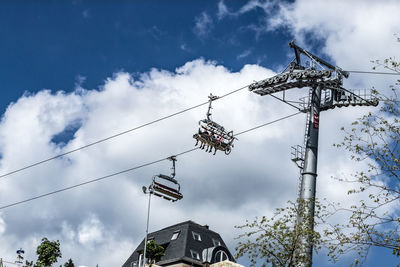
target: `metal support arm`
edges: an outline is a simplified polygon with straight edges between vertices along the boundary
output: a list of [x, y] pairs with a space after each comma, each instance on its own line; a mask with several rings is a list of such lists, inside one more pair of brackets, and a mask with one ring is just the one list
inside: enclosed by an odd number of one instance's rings
[[340, 73], [346, 78], [348, 78], [349, 74], [347, 71], [343, 71], [343, 70], [337, 67], [332, 65], [324, 60], [316, 56], [300, 47], [295, 44], [293, 40], [289, 43], [289, 47], [293, 48], [295, 52], [297, 64], [300, 65], [301, 65], [300, 58], [300, 53], [302, 53], [311, 59], [314, 60], [328, 68], [334, 71], [336, 71]]

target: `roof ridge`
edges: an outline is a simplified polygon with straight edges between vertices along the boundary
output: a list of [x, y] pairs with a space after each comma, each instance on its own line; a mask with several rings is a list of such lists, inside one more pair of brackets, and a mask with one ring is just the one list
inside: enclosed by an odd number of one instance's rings
[[157, 232], [160, 231], [165, 230], [171, 228], [173, 228], [177, 226], [188, 224], [195, 224], [201, 226], [203, 226], [191, 220], [187, 220], [187, 221], [182, 222], [169, 226], [168, 226], [157, 231]]
[[149, 235], [155, 234], [163, 231], [168, 230], [172, 228], [175, 228], [179, 226], [188, 225], [188, 226], [191, 225], [196, 226], [208, 231], [215, 233], [219, 235], [219, 233], [213, 230], [209, 229], [209, 226], [207, 225], [202, 225], [191, 220], [189, 220], [169, 226], [166, 227], [156, 231], [152, 232], [149, 233]]

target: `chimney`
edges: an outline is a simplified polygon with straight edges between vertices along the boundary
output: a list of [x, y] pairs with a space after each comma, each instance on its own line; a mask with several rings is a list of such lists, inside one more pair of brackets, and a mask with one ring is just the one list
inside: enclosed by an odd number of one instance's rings
[[209, 226], [207, 225], [202, 226], [205, 227], [207, 229], [209, 229]]

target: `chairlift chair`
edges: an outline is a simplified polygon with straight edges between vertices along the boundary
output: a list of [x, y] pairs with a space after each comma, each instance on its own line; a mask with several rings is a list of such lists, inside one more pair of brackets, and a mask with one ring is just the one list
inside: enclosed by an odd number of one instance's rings
[[195, 147], [200, 143], [200, 148], [205, 149], [206, 147], [206, 152], [211, 153], [214, 148], [214, 156], [218, 150], [224, 151], [226, 155], [230, 154], [231, 150], [233, 146], [233, 141], [238, 138], [233, 137], [233, 131], [227, 132], [224, 127], [217, 123], [212, 120], [211, 117], [212, 101], [219, 98], [210, 94], [209, 99], [209, 105], [208, 110], [206, 115], [206, 119], [200, 120], [199, 125], [198, 133], [194, 134], [193, 137], [196, 141]]
[[[153, 177], [153, 182], [150, 187], [150, 189], [154, 195], [158, 196], [170, 201], [174, 202], [183, 198], [183, 196], [180, 192], [180, 184], [174, 179], [168, 176], [160, 174]], [[171, 185], [167, 185], [162, 182], [167, 181], [172, 183]]]
[[[175, 172], [175, 167], [176, 157], [172, 155], [169, 159], [173, 162], [173, 164], [171, 176], [169, 176], [162, 174], [157, 175], [153, 177], [153, 179], [152, 183], [149, 187], [149, 189], [150, 193], [170, 201], [174, 202], [183, 198], [183, 196], [180, 192], [180, 185], [176, 179], [174, 178], [176, 173]], [[167, 182], [167, 184], [164, 183]]]

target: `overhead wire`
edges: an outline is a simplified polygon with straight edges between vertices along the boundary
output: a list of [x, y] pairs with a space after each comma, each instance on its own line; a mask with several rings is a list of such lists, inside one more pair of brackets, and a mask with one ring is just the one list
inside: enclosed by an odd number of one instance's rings
[[400, 73], [398, 72], [381, 72], [371, 71], [367, 71], [351, 70], [344, 70], [347, 72], [351, 73], [368, 74], [373, 74], [390, 75], [400, 75]]
[[300, 111], [302, 110], [298, 107], [290, 103], [289, 101], [285, 100], [282, 99], [272, 94], [270, 94], [268, 95], [290, 106]]
[[[64, 152], [52, 157], [31, 164], [0, 175], [0, 179], [22, 171], [42, 164], [73, 153], [87, 148], [107, 141], [145, 127], [181, 114], [205, 105], [209, 103], [209, 100], [168, 115], [143, 124], [118, 133], [98, 140], [68, 151]], [[105, 179], [140, 168], [148, 166], [162, 161], [169, 158], [164, 158], [148, 163], [144, 164], [118, 172], [81, 183], [54, 191], [25, 200], [0, 207], [0, 210], [9, 207], [24, 203], [30, 201], [50, 195], [72, 189], [84, 185]], [[287, 116], [241, 132], [235, 135], [236, 136], [271, 124], [296, 115], [303, 112], [298, 112]], [[400, 75], [400, 73], [392, 72], [379, 72], [369, 71], [347, 70], [347, 72], [352, 73], [371, 74], [394, 75]], [[237, 89], [236, 89], [218, 97], [214, 101], [225, 97], [247, 88], [250, 85], [246, 85]], [[198, 149], [197, 147], [177, 154], [178, 155], [182, 155]]]
[[285, 116], [281, 118], [271, 121], [255, 127], [245, 130], [234, 135], [235, 136], [236, 136], [252, 131], [274, 123], [284, 120], [304, 112], [298, 112], [290, 115]]
[[[15, 202], [2, 206], [0, 206], [0, 210], [2, 210], [14, 206], [35, 200], [48, 196], [59, 193], [79, 187], [85, 185], [100, 181], [109, 178], [125, 173], [138, 169], [152, 165], [170, 159], [170, 156], [156, 160], [136, 166], [120, 171], [83, 182], [46, 193], [39, 195], [23, 200]], [[242, 135], [243, 134], [263, 127], [275, 123], [302, 113], [303, 112], [298, 112], [293, 114], [285, 116], [280, 118], [260, 125], [243, 131], [236, 134], [234, 136]], [[194, 151], [200, 149], [197, 147], [179, 153], [174, 155], [175, 157], [183, 155]]]
[[[79, 147], [74, 149], [72, 149], [54, 156], [25, 166], [8, 172], [6, 173], [0, 174], [0, 179], [22, 171], [45, 163], [87, 148], [107, 141], [126, 134], [145, 127], [170, 118], [205, 105], [209, 103], [209, 101], [201, 103], [182, 110], [160, 118], [154, 120], [135, 127], [129, 129], [115, 134], [98, 140]], [[377, 74], [400, 75], [400, 73], [364, 71], [352, 70], [346, 70], [347, 72], [354, 73]], [[250, 85], [246, 85], [220, 96], [216, 99], [214, 101], [225, 97], [247, 88]], [[297, 110], [298, 108], [293, 105]], [[272, 96], [276, 98], [278, 97]]]
[[[345, 70], [345, 71], [350, 73], [367, 74], [372, 74], [389, 75], [400, 75], [400, 72], [384, 72], [368, 71], [350, 70]], [[355, 94], [349, 90], [348, 90], [344, 88], [340, 88], [343, 90], [358, 98], [359, 98], [364, 101], [370, 104], [371, 105], [373, 105], [373, 103], [365, 99], [360, 96]]]
[[[93, 179], [80, 183], [70, 186], [59, 189], [48, 193], [43, 194], [30, 198], [3, 206], [0, 207], [0, 210], [3, 209], [24, 203], [31, 201], [51, 195], [65, 191], [85, 185], [96, 182], [115, 176], [128, 172], [141, 168], [145, 167], [161, 162], [170, 158], [171, 157], [167, 157], [150, 162], [146, 163], [133, 167], [120, 171], [107, 175]], [[194, 149], [187, 150], [178, 154], [174, 156], [179, 156], [193, 151], [198, 149], [200, 148], [192, 148]]]
[[[134, 131], [156, 123], [170, 118], [205, 105], [209, 103], [208, 101], [201, 103], [182, 110], [149, 122], [143, 124], [127, 130], [118, 133], [98, 140], [68, 151], [61, 153], [57, 155], [25, 166], [8, 172], [0, 175], [0, 179], [5, 177], [22, 171], [42, 164], [70, 154], [87, 148], [104, 142]], [[246, 85], [222, 95], [217, 98], [216, 100], [220, 99], [240, 91], [248, 87], [250, 85]]]
[[3, 260], [0, 261], [0, 262], [14, 265], [21, 266], [22, 266], [22, 264], [9, 261]]

